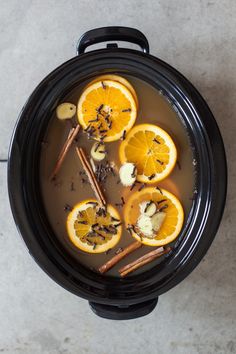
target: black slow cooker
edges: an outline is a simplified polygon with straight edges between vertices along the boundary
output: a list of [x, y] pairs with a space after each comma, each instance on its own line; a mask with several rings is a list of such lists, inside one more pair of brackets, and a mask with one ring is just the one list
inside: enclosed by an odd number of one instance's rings
[[[149, 54], [149, 45], [145, 36], [139, 30], [123, 27], [103, 27], [86, 32], [78, 42], [77, 56], [58, 67], [41, 82], [30, 96], [21, 113], [14, 130], [10, 148], [8, 164], [8, 186], [10, 202], [16, 225], [30, 253], [42, 269], [55, 281], [69, 291], [89, 301], [92, 310], [99, 316], [112, 319], [130, 319], [145, 315], [152, 311], [157, 303], [158, 297], [182, 281], [199, 263], [212, 243], [221, 219], [225, 203], [227, 180], [226, 158], [222, 139], [216, 122], [208, 106], [199, 93], [185, 77], [165, 62]], [[142, 79], [161, 91], [166, 98], [178, 109], [190, 138], [196, 165], [196, 194], [187, 224], [172, 251], [158, 266], [143, 273], [122, 279], [101, 276], [77, 263], [63, 248], [55, 236], [47, 218], [42, 201], [39, 182], [39, 163], [41, 142], [47, 128], [52, 112], [62, 97], [84, 81], [106, 73], [126, 74]], [[126, 41], [139, 45], [142, 51], [117, 47], [116, 41]], [[84, 53], [88, 46], [104, 41], [109, 42], [106, 48]]]

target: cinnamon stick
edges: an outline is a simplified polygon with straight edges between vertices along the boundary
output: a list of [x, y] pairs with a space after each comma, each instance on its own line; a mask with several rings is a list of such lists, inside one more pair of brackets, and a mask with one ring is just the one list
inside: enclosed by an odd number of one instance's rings
[[53, 179], [58, 173], [66, 156], [68, 151], [72, 144], [80, 129], [80, 125], [79, 124], [75, 127], [71, 128], [67, 137], [67, 138], [57, 159], [56, 164], [52, 173], [50, 177], [50, 179]]
[[141, 247], [143, 245], [138, 241], [132, 243], [123, 249], [123, 251], [119, 253], [112, 258], [107, 262], [100, 267], [99, 267], [98, 271], [102, 274], [106, 272], [114, 266], [122, 259], [132, 252]]
[[87, 158], [83, 149], [81, 148], [76, 147], [76, 151], [80, 159], [82, 165], [87, 175], [92, 188], [96, 196], [100, 203], [104, 206], [106, 205], [106, 201], [102, 191], [99, 184], [98, 183], [94, 172], [90, 163]]
[[147, 264], [151, 262], [157, 258], [169, 252], [170, 252], [171, 248], [169, 247], [168, 246], [165, 250], [163, 247], [160, 247], [156, 249], [155, 250], [148, 253], [134, 261], [119, 269], [119, 274], [120, 272], [121, 277], [123, 277], [141, 267], [146, 264]]

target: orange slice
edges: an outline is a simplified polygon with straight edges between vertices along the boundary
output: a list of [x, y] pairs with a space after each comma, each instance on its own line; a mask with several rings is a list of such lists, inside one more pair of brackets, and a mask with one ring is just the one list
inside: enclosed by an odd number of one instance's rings
[[164, 179], [170, 174], [174, 167], [177, 159], [177, 151], [174, 142], [167, 132], [155, 125], [151, 124], [142, 124], [134, 127], [129, 133], [124, 141], [123, 140], [120, 146], [119, 153], [121, 163], [130, 162], [134, 164], [137, 168], [137, 180], [146, 183], [154, 183]]
[[[158, 189], [153, 187], [149, 187], [137, 192], [133, 193], [127, 201], [126, 203], [124, 212], [126, 225], [133, 237], [144, 244], [150, 246], [162, 246], [167, 244], [176, 239], [182, 229], [184, 218], [184, 213], [183, 208], [179, 200], [171, 193], [164, 189]], [[153, 230], [153, 235], [148, 237], [140, 232], [136, 222], [139, 220], [141, 214], [140, 205], [145, 202], [150, 202], [150, 201], [154, 202], [157, 207], [156, 215], [159, 213], [165, 213], [164, 218], [160, 226], [158, 231]], [[156, 216], [152, 215], [150, 219], [151, 219]]]
[[96, 77], [93, 81], [91, 81], [88, 85], [88, 86], [95, 82], [107, 80], [116, 81], [122, 84], [123, 85], [130, 91], [134, 98], [136, 103], [137, 108], [138, 106], [138, 98], [136, 92], [134, 88], [128, 80], [121, 76], [113, 74], [107, 74]]
[[92, 137], [97, 140], [102, 140], [105, 142], [110, 142], [118, 140], [130, 130], [134, 124], [137, 116], [137, 108], [134, 97], [128, 89], [122, 84], [118, 82], [109, 80], [94, 82], [84, 90], [79, 100], [77, 109], [78, 119], [84, 130]]
[[89, 253], [102, 253], [115, 246], [120, 239], [122, 230], [119, 213], [112, 205], [107, 205], [106, 211], [103, 207], [102, 208], [96, 200], [88, 199], [77, 204], [69, 214], [67, 220], [67, 232], [72, 243], [78, 248]]

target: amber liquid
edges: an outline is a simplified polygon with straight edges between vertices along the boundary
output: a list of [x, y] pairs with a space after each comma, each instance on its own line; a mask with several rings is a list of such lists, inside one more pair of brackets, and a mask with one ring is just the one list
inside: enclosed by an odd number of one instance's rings
[[[72, 206], [85, 199], [94, 198], [94, 194], [89, 183], [83, 182], [82, 167], [75, 150], [76, 145], [83, 147], [89, 157], [91, 147], [95, 141], [88, 139], [85, 133], [80, 132], [77, 141], [70, 150], [55, 181], [51, 182], [49, 177], [55, 165], [56, 160], [70, 128], [68, 122], [59, 121], [54, 114], [49, 123], [42, 148], [40, 168], [41, 180], [41, 190], [44, 204], [49, 221], [57, 237], [66, 251], [79, 262], [85, 266], [95, 270], [102, 264], [110, 259], [120, 247], [124, 248], [134, 240], [123, 226], [121, 241], [107, 254], [91, 254], [80, 251], [69, 240], [66, 229], [66, 221], [68, 213], [64, 208], [66, 204]], [[186, 130], [180, 118], [171, 105], [161, 93], [148, 84], [136, 78], [126, 76], [128, 80], [132, 83], [137, 93], [139, 101], [139, 109], [136, 124], [145, 123], [150, 123], [158, 125], [167, 131], [175, 142], [178, 152], [178, 163], [169, 177], [157, 185], [167, 189], [179, 198], [184, 208], [186, 223], [191, 208], [194, 185], [194, 171], [192, 150]], [[117, 172], [115, 176], [109, 175], [105, 184], [102, 185], [107, 201], [113, 205], [121, 202], [121, 195], [126, 201], [130, 190], [117, 183], [120, 179]], [[142, 245], [141, 249], [135, 251], [120, 262], [108, 272], [106, 276], [118, 276], [118, 269], [154, 248]], [[108, 152], [107, 160], [115, 163], [118, 171], [120, 164], [118, 157], [118, 150], [120, 141], [105, 144]], [[63, 101], [71, 102], [76, 104], [84, 86], [82, 85], [69, 94]], [[141, 268], [134, 273], [137, 274], [157, 265], [162, 259], [157, 260]], [[121, 206], [119, 210], [122, 222], [124, 220]]]

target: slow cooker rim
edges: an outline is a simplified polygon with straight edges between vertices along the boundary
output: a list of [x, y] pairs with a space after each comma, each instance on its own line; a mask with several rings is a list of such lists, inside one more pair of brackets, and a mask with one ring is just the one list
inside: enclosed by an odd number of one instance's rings
[[[13, 212], [15, 207], [14, 203], [14, 199], [10, 190], [11, 178], [10, 174], [12, 170], [12, 165], [14, 157], [14, 150], [13, 145], [16, 138], [17, 140], [17, 133], [18, 135], [17, 129], [19, 129], [19, 122], [24, 116], [26, 109], [27, 103], [20, 116], [16, 126], [15, 132], [13, 136], [10, 150], [9, 155], [8, 176], [9, 194], [11, 202], [11, 205]], [[87, 57], [92, 56], [96, 53], [97, 54], [102, 52], [103, 54], [107, 53], [111, 54], [111, 50], [104, 49], [102, 50], [86, 53], [78, 57], [73, 58], [56, 69], [45, 78], [39, 85], [30, 97], [28, 101], [28, 105], [30, 103], [31, 99], [34, 94], [39, 88], [39, 86], [44, 85], [47, 81], [52, 75], [59, 70], [64, 69], [65, 65], [67, 65], [72, 62], [86, 56]], [[112, 52], [125, 53], [130, 53], [141, 56], [146, 59], [147, 58], [147, 54], [140, 53], [140, 52], [128, 49], [113, 49]], [[175, 74], [178, 73], [175, 69], [169, 66], [169, 65], [150, 55], [148, 56], [162, 64], [174, 70]], [[79, 294], [80, 296], [94, 300], [98, 301], [97, 297], [91, 299], [91, 294], [84, 294], [86, 295]], [[162, 287], [163, 292], [167, 290], [173, 285], [167, 283], [166, 286]], [[192, 264], [192, 270], [201, 259], [202, 255], [197, 262], [196, 259]], [[17, 220], [17, 210], [14, 216], [17, 224], [19, 225], [19, 220]], [[182, 273], [182, 279], [190, 272], [186, 270], [186, 274]], [[75, 287], [74, 291], [70, 289], [70, 291], [74, 292], [78, 294], [77, 287]], [[223, 209], [224, 201], [222, 201], [222, 213]], [[209, 244], [204, 252], [206, 252], [210, 244]], [[116, 299], [116, 304], [120, 299]], [[124, 299], [122, 299], [121, 302], [124, 303]], [[194, 87], [195, 94], [197, 92]], [[48, 274], [52, 277], [52, 273]], [[176, 283], [180, 282], [176, 279]], [[182, 79], [184, 77], [180, 74]], [[63, 286], [60, 281], [59, 284]], [[192, 85], [188, 81], [188, 84]], [[211, 243], [214, 237], [213, 237], [210, 243]], [[41, 268], [42, 266], [41, 262], [40, 264]], [[153, 299], [153, 295], [150, 294]], [[54, 281], [56, 279], [53, 277]], [[24, 237], [25, 242], [27, 243]], [[224, 156], [224, 150], [223, 153]], [[215, 121], [214, 122], [216, 125]], [[130, 298], [129, 301], [130, 303]]]

